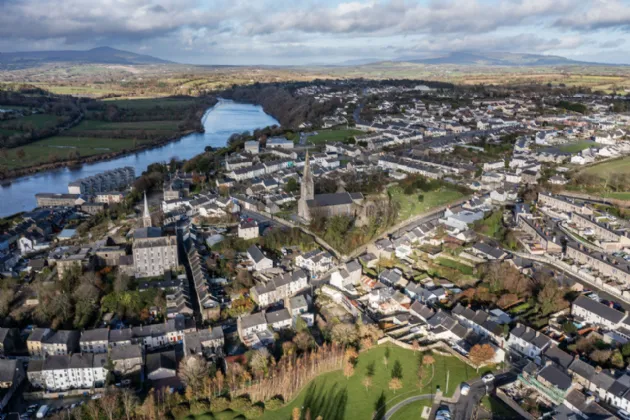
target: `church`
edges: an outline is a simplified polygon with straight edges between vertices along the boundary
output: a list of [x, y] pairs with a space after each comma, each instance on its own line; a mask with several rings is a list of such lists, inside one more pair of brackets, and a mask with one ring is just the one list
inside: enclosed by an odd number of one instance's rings
[[356, 216], [361, 209], [364, 200], [363, 193], [353, 193], [343, 192], [323, 194], [314, 194], [314, 182], [310, 167], [309, 154], [307, 150], [301, 186], [301, 194], [298, 203], [298, 216], [307, 221], [311, 221], [315, 216], [331, 217], [339, 215]]

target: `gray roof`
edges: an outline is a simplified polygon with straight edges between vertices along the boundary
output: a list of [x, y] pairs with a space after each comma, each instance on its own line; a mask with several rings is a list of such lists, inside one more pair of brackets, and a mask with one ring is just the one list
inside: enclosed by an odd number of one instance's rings
[[574, 306], [578, 306], [603, 318], [613, 323], [619, 323], [625, 316], [625, 314], [608, 306], [582, 295], [581, 294], [573, 303]]
[[490, 256], [496, 259], [499, 259], [505, 255], [505, 253], [503, 250], [493, 247], [492, 247], [485, 243], [480, 242], [473, 245], [473, 248], [482, 253]]
[[578, 358], [576, 358], [569, 367], [569, 370], [573, 372], [583, 378], [589, 381], [593, 380], [597, 373], [594, 367], [581, 360]]
[[18, 366], [18, 363], [22, 363], [16, 360], [12, 360], [0, 359], [0, 383], [5, 382], [13, 382], [16, 372], [16, 371], [20, 369], [20, 366]]
[[139, 228], [134, 231], [134, 239], [140, 239], [155, 238], [160, 237], [162, 236], [162, 232], [161, 228], [157, 227], [142, 227], [144, 228]]
[[545, 350], [544, 355], [547, 360], [551, 360], [553, 362], [557, 365], [566, 370], [569, 367], [573, 360], [573, 356], [563, 351], [554, 345], [550, 347]]
[[274, 324], [279, 322], [283, 322], [291, 319], [291, 315], [287, 309], [281, 309], [271, 312], [267, 312], [266, 315], [266, 319], [268, 324]]
[[176, 371], [177, 367], [177, 361], [176, 354], [174, 350], [169, 351], [161, 352], [160, 353], [148, 354], [146, 358], [146, 364], [147, 372], [150, 373], [155, 371], [161, 368]]
[[128, 345], [126, 346], [116, 346], [111, 349], [110, 354], [112, 360], [122, 360], [134, 358], [142, 358], [142, 348], [138, 345]]
[[86, 330], [81, 333], [80, 343], [86, 342], [101, 341], [109, 341], [109, 328], [101, 328], [99, 329]]
[[558, 389], [566, 391], [571, 387], [572, 383], [571, 377], [553, 365], [549, 365], [542, 368], [537, 376], [544, 378], [548, 382], [557, 387]]
[[249, 247], [247, 251], [251, 258], [257, 263], [261, 261], [266, 258], [262, 252], [256, 245], [253, 245]]
[[42, 341], [44, 337], [45, 337], [49, 330], [45, 328], [34, 328], [30, 334], [27, 340], [35, 342]]
[[258, 325], [267, 324], [266, 319], [263, 312], [259, 312], [248, 315], [246, 315], [240, 318], [241, 322], [241, 327], [245, 329]]
[[111, 330], [109, 332], [109, 341], [110, 343], [114, 343], [124, 341], [131, 341], [133, 334], [131, 328], [130, 328], [125, 329]]
[[321, 207], [343, 205], [348, 205], [353, 203], [353, 198], [349, 193], [346, 192], [342, 193], [316, 194], [313, 200], [307, 200], [308, 207]]
[[79, 338], [79, 332], [75, 330], [60, 330], [55, 332], [47, 338], [43, 340], [44, 343], [49, 344], [64, 344], [68, 346], [68, 347], [72, 347], [78, 344]]

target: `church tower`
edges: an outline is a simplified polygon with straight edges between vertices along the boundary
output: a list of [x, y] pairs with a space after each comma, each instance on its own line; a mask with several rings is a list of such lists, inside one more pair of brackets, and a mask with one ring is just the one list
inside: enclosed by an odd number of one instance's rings
[[298, 202], [298, 216], [308, 221], [310, 220], [310, 215], [308, 207], [307, 200], [311, 200], [314, 199], [314, 183], [310, 168], [310, 164], [309, 153], [307, 149], [305, 160], [303, 175], [301, 183], [301, 191], [300, 198]]
[[147, 228], [152, 227], [151, 215], [150, 214], [146, 195], [146, 191], [144, 194], [144, 201], [143, 222], [143, 227]]

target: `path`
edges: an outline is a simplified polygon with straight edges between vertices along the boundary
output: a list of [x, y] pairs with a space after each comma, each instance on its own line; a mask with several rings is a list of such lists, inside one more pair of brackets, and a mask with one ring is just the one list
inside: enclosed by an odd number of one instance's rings
[[[408, 398], [399, 403], [395, 405], [385, 413], [381, 420], [387, 420], [391, 418], [393, 414], [400, 409], [405, 406], [416, 401], [424, 400], [433, 399], [434, 394], [423, 394]], [[420, 416], [420, 412], [419, 414], [418, 418]]]

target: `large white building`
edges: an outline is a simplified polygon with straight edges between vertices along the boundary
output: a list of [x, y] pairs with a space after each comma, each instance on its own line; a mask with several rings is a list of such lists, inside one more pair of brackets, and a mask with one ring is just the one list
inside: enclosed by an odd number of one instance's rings
[[32, 377], [39, 377], [41, 381], [40, 385], [49, 391], [66, 391], [72, 389], [87, 389], [104, 386], [107, 372], [105, 368], [107, 361], [107, 354], [84, 354], [76, 353], [72, 355], [60, 355], [50, 356], [43, 361], [40, 373], [29, 368], [29, 380]]
[[122, 191], [128, 188], [135, 180], [135, 171], [133, 167], [123, 167], [74, 181], [68, 184], [68, 190], [69, 194], [93, 194], [105, 192], [118, 191]]
[[172, 269], [177, 269], [179, 263], [177, 245], [177, 238], [174, 236], [162, 236], [162, 232], [160, 228], [146, 227], [138, 229], [134, 232], [133, 254], [134, 272], [136, 278], [159, 276]]

